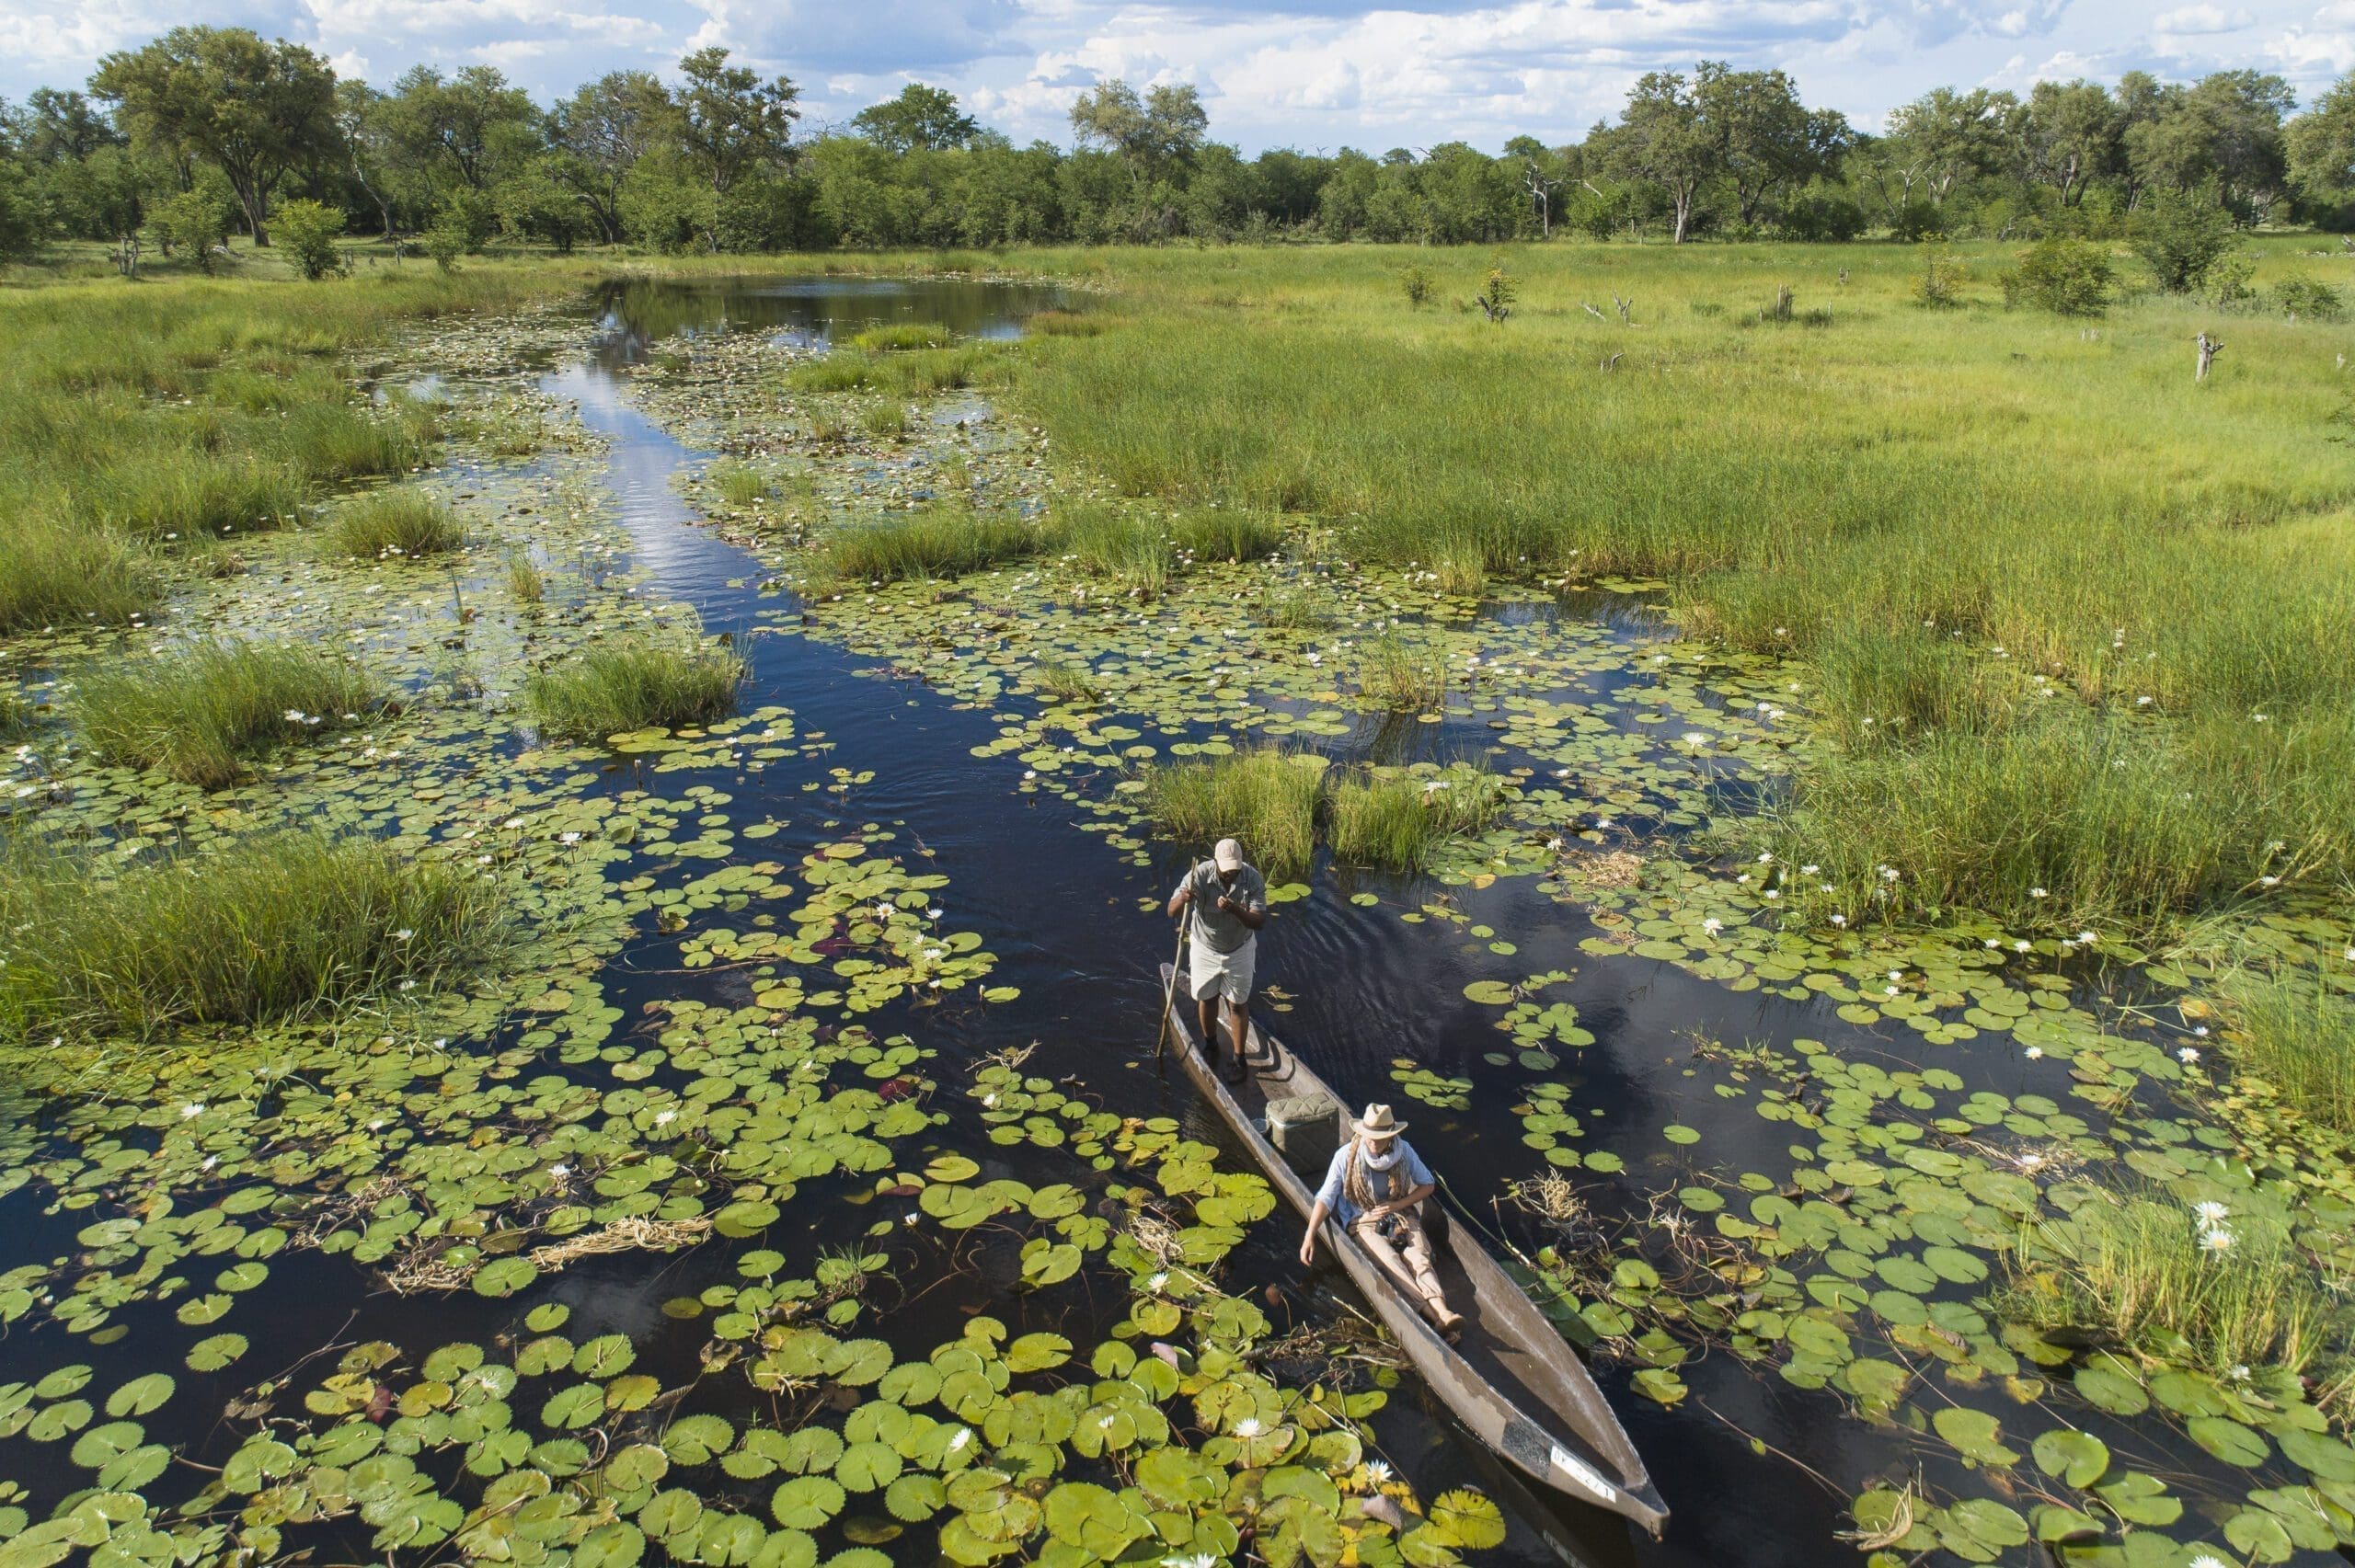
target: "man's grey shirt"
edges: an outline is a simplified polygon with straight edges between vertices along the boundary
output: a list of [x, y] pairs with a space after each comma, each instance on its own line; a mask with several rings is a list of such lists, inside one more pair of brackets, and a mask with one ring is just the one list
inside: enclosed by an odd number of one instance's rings
[[1221, 881], [1213, 862], [1206, 860], [1193, 865], [1178, 891], [1190, 888], [1193, 894], [1192, 910], [1195, 938], [1220, 954], [1235, 954], [1257, 933], [1236, 915], [1218, 909], [1215, 901], [1223, 896], [1258, 915], [1266, 910], [1266, 885], [1260, 874], [1247, 863], [1238, 870], [1232, 889]]

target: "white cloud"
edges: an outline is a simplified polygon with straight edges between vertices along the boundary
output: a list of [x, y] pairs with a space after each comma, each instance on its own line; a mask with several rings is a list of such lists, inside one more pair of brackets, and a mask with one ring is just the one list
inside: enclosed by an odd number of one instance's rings
[[2254, 17], [2247, 10], [2235, 8], [2229, 11], [2214, 4], [2201, 3], [2177, 7], [2154, 18], [2151, 28], [2154, 33], [2172, 36], [2207, 36], [2240, 30], [2253, 25]]

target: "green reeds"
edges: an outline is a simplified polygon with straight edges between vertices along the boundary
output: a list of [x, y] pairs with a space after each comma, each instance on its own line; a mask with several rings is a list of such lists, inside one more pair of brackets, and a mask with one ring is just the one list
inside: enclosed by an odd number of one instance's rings
[[655, 728], [676, 729], [701, 726], [733, 713], [745, 671], [743, 662], [725, 647], [680, 648], [634, 638], [594, 645], [572, 659], [530, 678], [523, 694], [545, 737], [592, 743], [623, 733]]
[[1328, 836], [1336, 863], [1407, 874], [1426, 869], [1436, 852], [1449, 841], [1485, 832], [1500, 811], [1506, 790], [1502, 780], [1477, 764], [1459, 763], [1442, 769], [1374, 770], [1342, 781], [1333, 794]]
[[109, 857], [88, 856], [19, 840], [0, 855], [0, 923], [10, 931], [8, 963], [0, 968], [0, 1018], [15, 1034], [72, 1027], [144, 1036], [176, 1024], [248, 1024], [298, 1019], [352, 1000], [442, 982], [490, 960], [509, 938], [497, 889], [467, 867], [409, 858], [379, 842], [291, 833], [224, 844], [211, 851], [123, 865]]
[[771, 480], [760, 467], [739, 459], [726, 458], [711, 464], [703, 475], [705, 482], [726, 505], [738, 509], [747, 509], [767, 499], [772, 492]]
[[869, 522], [838, 524], [824, 534], [821, 544], [821, 559], [833, 577], [844, 581], [889, 581], [952, 577], [1028, 557], [1046, 547], [1055, 536], [1050, 529], [1012, 513], [979, 511], [953, 502]]
[[2311, 973], [2249, 971], [2235, 977], [2223, 989], [2232, 1029], [2230, 1046], [2234, 1067], [2269, 1085], [2286, 1107], [2338, 1133], [2355, 1132], [2355, 998], [2331, 990], [2320, 976]]
[[159, 770], [184, 783], [209, 789], [224, 786], [241, 776], [249, 759], [271, 747], [320, 735], [382, 705], [382, 693], [365, 672], [346, 658], [304, 647], [272, 647], [251, 643], [213, 643], [152, 657], [122, 659], [86, 671], [75, 686], [71, 705], [92, 746], [109, 761]]
[[1197, 509], [1181, 513], [1170, 525], [1169, 532], [1178, 546], [1198, 561], [1239, 563], [1260, 559], [1275, 553], [1282, 544], [1284, 533], [1281, 519], [1268, 513], [1240, 509]]
[[331, 550], [339, 556], [373, 560], [413, 559], [454, 551], [465, 542], [465, 527], [453, 509], [430, 493], [408, 486], [373, 491], [349, 499], [338, 507], [327, 532]]
[[109, 534], [84, 532], [52, 517], [23, 517], [0, 524], [0, 633], [56, 624], [121, 624], [132, 613], [153, 605], [161, 594], [160, 583], [150, 557], [131, 544]]
[[1085, 572], [1109, 580], [1132, 597], [1154, 598], [1166, 592], [1176, 573], [1177, 556], [1171, 539], [1159, 521], [1117, 507], [1083, 503], [1065, 509], [1059, 519], [1063, 535], [1063, 548]]
[[859, 429], [869, 435], [889, 438], [904, 437], [911, 424], [905, 406], [895, 399], [868, 404], [858, 412], [856, 422]]
[[1144, 797], [1147, 809], [1165, 833], [1200, 854], [1221, 838], [1235, 837], [1244, 844], [1246, 855], [1269, 878], [1288, 879], [1305, 874], [1313, 856], [1315, 821], [1323, 793], [1326, 764], [1322, 758], [1269, 748], [1201, 761], [1158, 766], [1146, 773]]
[[1085, 666], [1074, 661], [1041, 660], [1032, 670], [1032, 680], [1040, 691], [1051, 700], [1059, 704], [1078, 704], [1100, 701], [1101, 693]]
[[527, 552], [517, 550], [509, 555], [506, 561], [507, 584], [511, 597], [520, 604], [539, 604], [546, 595], [545, 575]]
[[2311, 1264], [2279, 1219], [2219, 1205], [2204, 1211], [2159, 1195], [2096, 1196], [2078, 1205], [2069, 1219], [2046, 1223], [2032, 1232], [1994, 1304], [2003, 1317], [2044, 1330], [2097, 1331], [2221, 1376], [2237, 1368], [2278, 1367], [2296, 1375], [2316, 1368], [2345, 1345], [2347, 1311], [2325, 1292]]
[[1443, 706], [1449, 684], [1447, 672], [1438, 655], [1393, 634], [1367, 641], [1360, 650], [1356, 672], [1361, 695], [1369, 704], [1393, 712], [1426, 712]]
[[895, 323], [872, 327], [856, 333], [850, 339], [851, 348], [868, 352], [942, 349], [954, 343], [954, 335], [948, 326], [936, 323]]

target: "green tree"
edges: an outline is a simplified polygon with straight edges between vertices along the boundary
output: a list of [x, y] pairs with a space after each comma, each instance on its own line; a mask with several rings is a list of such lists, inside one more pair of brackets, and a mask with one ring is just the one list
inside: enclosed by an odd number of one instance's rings
[[529, 159], [540, 145], [542, 116], [526, 93], [511, 86], [499, 69], [485, 65], [469, 66], [448, 77], [432, 66], [419, 64], [398, 77], [385, 112], [391, 135], [417, 166], [454, 175], [468, 189], [483, 192]]
[[688, 54], [680, 64], [686, 82], [676, 97], [678, 142], [689, 164], [718, 197], [725, 198], [740, 178], [752, 172], [783, 167], [790, 158], [792, 128], [798, 116], [798, 87], [784, 75], [765, 83], [750, 68], [728, 66], [728, 50], [715, 46]]
[[1683, 74], [1655, 71], [1641, 77], [1632, 90], [1618, 124], [1605, 134], [1604, 166], [1617, 177], [1648, 182], [1662, 190], [1672, 216], [1671, 243], [1682, 244], [1687, 236], [1704, 184], [1724, 173], [1722, 144], [1705, 116], [1698, 94]]
[[178, 28], [140, 49], [107, 54], [90, 81], [93, 93], [114, 105], [134, 140], [180, 156], [202, 158], [220, 169], [231, 186], [257, 245], [266, 245], [270, 200], [288, 173], [317, 166], [332, 158], [337, 143], [333, 74], [316, 53], [281, 40], [267, 42], [247, 29], [194, 26]]
[[316, 280], [343, 270], [342, 256], [335, 240], [344, 230], [348, 220], [343, 211], [309, 199], [293, 199], [280, 204], [276, 216], [279, 237], [289, 258], [305, 280]]
[[2302, 196], [2315, 203], [2339, 203], [2355, 197], [2355, 74], [2342, 78], [2320, 97], [2305, 113], [2290, 121], [2284, 132], [2290, 180]]
[[1769, 199], [1827, 170], [1847, 139], [1845, 120], [1834, 114], [1810, 113], [1800, 100], [1790, 78], [1782, 71], [1735, 71], [1721, 63], [1702, 62], [1696, 69], [1693, 97], [1706, 132], [1714, 142], [1718, 166], [1733, 184], [1738, 217], [1745, 226], [1760, 223]]
[[557, 105], [548, 119], [554, 152], [548, 166], [550, 175], [574, 191], [608, 244], [619, 244], [626, 232], [621, 193], [640, 161], [676, 134], [677, 111], [668, 89], [651, 74], [640, 71], [614, 72], [577, 89], [573, 95]]
[[1129, 171], [1132, 182], [1141, 186], [1150, 179], [1169, 177], [1175, 169], [1188, 164], [1205, 141], [1209, 119], [1192, 85], [1156, 85], [1142, 97], [1124, 81], [1112, 77], [1079, 96], [1070, 110], [1070, 121], [1079, 146], [1102, 148], [1118, 155]]
[[390, 101], [385, 95], [361, 80], [339, 80], [336, 85], [335, 117], [341, 142], [344, 166], [360, 190], [378, 211], [383, 236], [389, 241], [396, 232], [389, 184], [390, 167], [397, 155], [390, 121]]
[[2282, 78], [2248, 70], [2214, 73], [2191, 86], [2162, 92], [2154, 101], [2152, 112], [2131, 126], [2123, 136], [2125, 154], [2138, 188], [2163, 188], [2179, 193], [2212, 187], [2217, 198], [2248, 222], [2260, 222], [2286, 189], [2288, 167], [2282, 123], [2295, 98]]
[[1941, 86], [1891, 112], [1889, 140], [1905, 172], [1906, 195], [1910, 200], [1912, 184], [1918, 178], [1933, 206], [1942, 206], [1958, 185], [1993, 172], [2003, 165], [2009, 120], [2020, 106], [2010, 93], [1974, 89], [1964, 94]]
[[977, 121], [962, 110], [956, 97], [948, 90], [911, 82], [893, 98], [863, 109], [852, 119], [857, 133], [896, 156], [918, 150], [930, 151], [970, 146], [981, 131]]
[[2154, 191], [2138, 212], [2131, 232], [2132, 247], [2152, 269], [2156, 283], [2165, 292], [2183, 293], [2199, 292], [2239, 245], [2234, 218], [2211, 189], [2182, 190], [2163, 187]]
[[2063, 207], [2078, 206], [2093, 180], [2111, 173], [2120, 158], [2120, 112], [2106, 89], [2097, 83], [2079, 79], [2067, 83], [2038, 82], [2033, 87], [2019, 122], [2023, 140], [2022, 161], [2028, 177], [2057, 190]]

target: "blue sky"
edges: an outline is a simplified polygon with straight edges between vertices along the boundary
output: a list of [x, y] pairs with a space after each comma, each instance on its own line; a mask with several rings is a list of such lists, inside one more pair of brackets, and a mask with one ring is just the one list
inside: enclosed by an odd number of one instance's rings
[[1279, 8], [1213, 0], [0, 0], [0, 93], [17, 99], [37, 84], [79, 85], [98, 57], [185, 20], [243, 25], [312, 45], [343, 70], [384, 84], [413, 63], [493, 63], [544, 99], [606, 69], [641, 67], [668, 73], [684, 51], [716, 42], [803, 84], [810, 122], [835, 122], [913, 79], [952, 87], [990, 124], [1018, 139], [1069, 141], [1064, 114], [1075, 93], [1102, 77], [1193, 83], [1202, 94], [1215, 135], [1254, 152], [1269, 146], [1390, 148], [1460, 138], [1492, 149], [1517, 132], [1567, 141], [1614, 109], [1639, 74], [1706, 58], [1790, 71], [1809, 101], [1837, 108], [1869, 128], [1890, 108], [1937, 84], [2023, 87], [2039, 77], [2112, 79], [2130, 68], [2181, 78], [2232, 65], [2280, 72], [2308, 99], [2355, 65], [2355, 0], [2162, 0], [2147, 7], [2103, 0], [1403, 0], [1399, 9], [1311, 0]]

